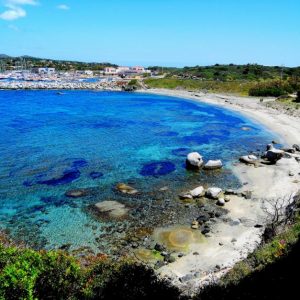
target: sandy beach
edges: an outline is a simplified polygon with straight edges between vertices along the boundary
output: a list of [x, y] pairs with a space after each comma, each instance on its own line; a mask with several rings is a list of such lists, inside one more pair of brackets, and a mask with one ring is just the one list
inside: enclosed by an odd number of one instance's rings
[[[224, 206], [229, 212], [226, 217], [216, 222], [211, 233], [211, 237], [207, 238], [205, 243], [190, 245], [190, 253], [159, 269], [160, 275], [180, 287], [183, 292], [191, 294], [201, 287], [215, 280], [226, 273], [236, 262], [243, 259], [259, 245], [264, 228], [256, 228], [255, 225], [267, 225], [267, 215], [264, 209], [267, 202], [280, 198], [286, 199], [286, 201], [298, 191], [300, 186], [299, 164], [294, 157], [300, 157], [299, 153], [291, 154], [289, 158], [283, 158], [274, 165], [264, 165], [252, 166], [238, 163], [238, 159], [233, 171], [238, 177], [243, 185], [240, 191], [252, 191], [251, 199], [231, 195], [231, 201]], [[151, 89], [140, 92], [165, 95], [194, 100], [219, 106], [231, 110], [236, 111], [261, 124], [271, 131], [278, 135], [279, 142], [287, 147], [300, 143], [300, 120], [284, 113], [267, 107], [258, 98], [250, 97], [241, 97], [228, 95], [210, 94], [177, 90]], [[271, 97], [263, 101], [275, 101]], [[266, 141], [267, 145], [272, 141]]]

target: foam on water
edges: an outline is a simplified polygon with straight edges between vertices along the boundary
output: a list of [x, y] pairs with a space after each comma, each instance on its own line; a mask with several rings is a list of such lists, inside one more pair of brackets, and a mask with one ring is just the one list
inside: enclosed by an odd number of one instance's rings
[[[56, 91], [0, 91], [0, 127], [1, 131], [0, 150], [0, 225], [15, 238], [22, 240], [38, 248], [56, 248], [69, 243], [73, 247], [87, 246], [96, 251], [99, 245], [99, 237], [105, 224], [95, 219], [88, 209], [91, 205], [104, 200], [114, 200], [119, 197], [112, 188], [119, 182], [132, 182], [139, 191], [150, 192], [165, 183], [174, 193], [188, 182], [193, 183], [206, 182], [222, 186], [238, 186], [239, 182], [228, 169], [216, 175], [204, 173], [196, 174], [186, 171], [184, 167], [185, 155], [191, 151], [198, 151], [207, 159], [222, 159], [228, 167], [241, 155], [257, 149], [261, 149], [274, 137], [262, 127], [235, 113], [208, 105], [170, 97], [116, 92], [66, 91], [64, 95], [58, 95]], [[89, 197], [70, 199], [65, 196], [66, 191], [78, 188], [91, 188], [92, 192]], [[121, 199], [135, 205], [134, 200]], [[104, 238], [100, 243], [106, 244]], [[242, 127], [251, 128], [245, 131]]]

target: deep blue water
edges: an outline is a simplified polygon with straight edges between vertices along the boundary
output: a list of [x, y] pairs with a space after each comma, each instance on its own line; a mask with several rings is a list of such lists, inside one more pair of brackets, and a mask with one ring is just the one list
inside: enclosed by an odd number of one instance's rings
[[[58, 95], [56, 91], [0, 91], [0, 127], [1, 131], [0, 152], [0, 227], [5, 229], [14, 237], [37, 247], [54, 248], [70, 242], [73, 248], [82, 246], [97, 247], [95, 239], [102, 231], [105, 225], [94, 219], [86, 208], [90, 205], [103, 200], [112, 200], [118, 197], [113, 188], [119, 182], [131, 183], [139, 190], [148, 192], [164, 185], [169, 186], [174, 193], [188, 182], [209, 182], [220, 186], [239, 185], [238, 180], [230, 173], [230, 166], [239, 156], [252, 150], [261, 149], [274, 137], [265, 129], [238, 114], [207, 105], [170, 97], [116, 92], [64, 91], [64, 95]], [[191, 151], [199, 151], [207, 159], [222, 159], [228, 167], [222, 173], [212, 176], [206, 173], [196, 174], [188, 172], [184, 169], [185, 155]], [[65, 197], [65, 192], [75, 188], [92, 188], [92, 193], [88, 198], [72, 199]], [[247, 131], [241, 130], [242, 127], [250, 127]]]

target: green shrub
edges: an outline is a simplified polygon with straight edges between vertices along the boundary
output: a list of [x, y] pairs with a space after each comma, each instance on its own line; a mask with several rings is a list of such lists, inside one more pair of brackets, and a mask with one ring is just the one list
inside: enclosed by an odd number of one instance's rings
[[35, 288], [36, 294], [38, 299], [69, 299], [73, 298], [79, 294], [82, 287], [83, 273], [77, 261], [72, 257], [68, 256], [62, 252], [45, 252], [43, 256], [43, 267], [36, 281]]
[[251, 96], [264, 97], [269, 97], [267, 96], [273, 97], [277, 97], [281, 96], [286, 95], [293, 92], [293, 87], [287, 82], [283, 83], [279, 81], [269, 81], [271, 82], [261, 83], [257, 84], [256, 86], [251, 88], [249, 91], [249, 95]]
[[43, 267], [41, 255], [39, 253], [32, 250], [21, 250], [15, 251], [9, 248], [8, 251], [4, 251], [4, 258], [7, 254], [7, 262], [1, 270], [0, 277], [0, 299], [26, 299], [30, 300], [37, 299], [35, 295], [35, 284], [37, 279], [40, 274]]

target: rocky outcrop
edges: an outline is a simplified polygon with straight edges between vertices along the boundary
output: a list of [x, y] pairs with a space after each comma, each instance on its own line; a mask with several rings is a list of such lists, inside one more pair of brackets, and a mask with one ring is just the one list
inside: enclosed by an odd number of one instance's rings
[[65, 193], [65, 196], [72, 198], [78, 198], [83, 197], [88, 195], [88, 190], [86, 189], [73, 189], [75, 190], [70, 190]]
[[192, 152], [187, 155], [186, 162], [186, 167], [189, 169], [200, 169], [202, 166], [204, 162], [202, 156], [197, 152]]
[[220, 169], [224, 166], [223, 165], [221, 160], [210, 160], [204, 165], [204, 169], [207, 170], [213, 170]]

